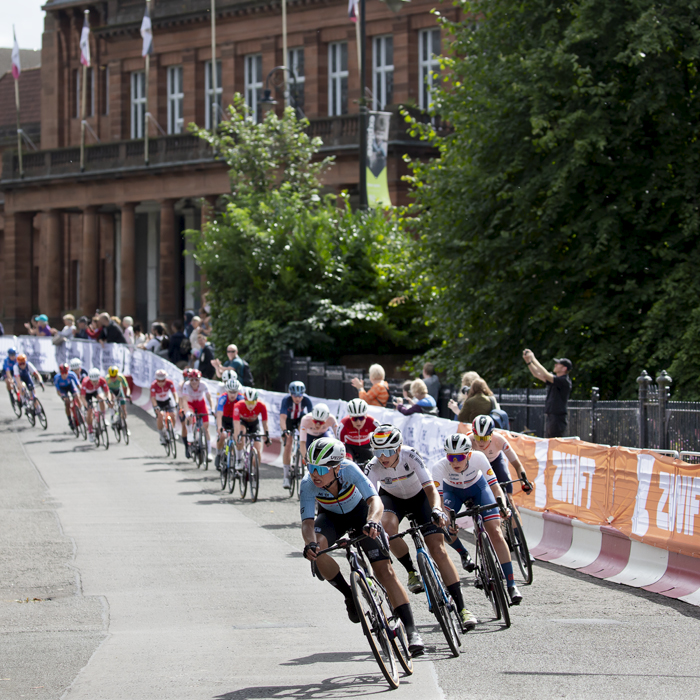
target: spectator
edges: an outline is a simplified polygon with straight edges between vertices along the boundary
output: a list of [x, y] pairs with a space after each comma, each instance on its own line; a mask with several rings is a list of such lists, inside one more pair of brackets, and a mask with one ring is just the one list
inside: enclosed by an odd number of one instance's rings
[[199, 314], [201, 321], [199, 329], [201, 333], [208, 337], [212, 331], [211, 324], [211, 318], [208, 312], [203, 308], [201, 308]]
[[423, 365], [422, 376], [427, 389], [428, 394], [432, 397], [437, 405], [441, 384], [439, 379], [435, 372], [435, 369], [433, 363], [428, 362]]
[[238, 347], [234, 344], [228, 345], [226, 350], [227, 358], [223, 363], [223, 364], [218, 361], [214, 363], [217, 375], [220, 377], [225, 368], [233, 368], [236, 372], [240, 381], [243, 382], [243, 378], [245, 367], [244, 360], [238, 356]]
[[90, 321], [87, 316], [81, 316], [77, 322], [77, 328], [74, 333], [75, 338], [80, 339], [88, 340], [89, 338], [87, 331], [88, 326]]
[[419, 378], [412, 381], [410, 387], [410, 392], [413, 397], [406, 402], [401, 398], [396, 398], [396, 409], [404, 415], [411, 415], [415, 413], [422, 413], [437, 414], [437, 403], [433, 397], [429, 394], [426, 384], [422, 379]]
[[201, 372], [203, 377], [207, 379], [213, 379], [216, 374], [215, 368], [212, 361], [214, 360], [214, 350], [204, 334], [200, 333], [197, 339], [198, 347], [195, 351], [197, 358], [196, 367]]
[[370, 405], [380, 406], [385, 407], [389, 399], [389, 388], [385, 378], [385, 372], [382, 366], [378, 364], [372, 364], [369, 369], [369, 376], [372, 386], [368, 391], [364, 391], [364, 386], [362, 380], [354, 376], [351, 381], [352, 386], [358, 390], [359, 398], [364, 400]]
[[122, 326], [122, 331], [126, 342], [130, 347], [134, 347], [135, 337], [133, 326], [133, 318], [130, 316], [125, 316], [122, 320], [121, 324]]
[[193, 316], [191, 323], [193, 329], [189, 336], [189, 338], [192, 348], [198, 348], [197, 336], [199, 335], [199, 328], [201, 324], [201, 320], [199, 316]]
[[498, 408], [498, 404], [493, 395], [485, 380], [480, 378], [473, 381], [463, 405], [459, 413], [458, 418], [459, 422], [470, 424], [477, 415], [488, 415], [494, 408]]
[[171, 328], [173, 332], [170, 339], [168, 359], [182, 370], [187, 364], [189, 359], [191, 347], [190, 342], [187, 338], [184, 332], [184, 323], [180, 320], [175, 320], [172, 324]]
[[145, 334], [143, 333], [141, 323], [135, 323], [133, 327], [134, 337], [134, 345], [137, 347], [142, 347], [148, 340]]
[[88, 325], [87, 329], [87, 334], [89, 339], [97, 341], [100, 337], [102, 333], [102, 326], [99, 320], [99, 316], [95, 315], [92, 319]]
[[169, 360], [169, 351], [171, 339], [166, 335], [165, 335], [162, 340], [159, 348], [155, 350], [155, 354], [164, 359]]
[[185, 313], [184, 322], [184, 330], [185, 336], [189, 338], [194, 328], [191, 322], [194, 317], [194, 312], [190, 310]]
[[112, 319], [108, 313], [104, 312], [99, 315], [98, 320], [101, 327], [101, 332], [98, 339], [101, 344], [108, 343], [113, 343], [126, 344], [126, 340], [120, 326], [116, 321]]
[[462, 374], [460, 391], [457, 399], [451, 399], [448, 403], [448, 407], [455, 415], [455, 421], [457, 417], [463, 405], [472, 383], [476, 380], [480, 378], [477, 372], [473, 371], [468, 371]]
[[545, 416], [545, 438], [565, 437], [568, 432], [568, 402], [572, 387], [572, 382], [569, 374], [572, 369], [572, 362], [567, 358], [554, 358], [553, 374], [546, 370], [536, 358], [531, 350], [525, 349], [523, 353], [523, 358], [533, 376], [546, 383]]
[[56, 345], [61, 345], [67, 340], [73, 338], [76, 329], [75, 324], [75, 317], [71, 314], [67, 314], [63, 316], [64, 326], [62, 330], [52, 329], [52, 336], [53, 334], [52, 342]]
[[52, 336], [52, 330], [48, 324], [48, 317], [43, 314], [33, 317], [32, 322], [24, 324], [30, 335], [43, 336]]
[[411, 392], [411, 388], [412, 380], [406, 380], [402, 385], [402, 392], [404, 401], [409, 401], [413, 399], [413, 396]]
[[156, 352], [161, 349], [161, 345], [164, 337], [165, 337], [165, 328], [159, 323], [154, 323], [152, 326], [152, 338], [146, 342], [144, 348], [146, 351]]

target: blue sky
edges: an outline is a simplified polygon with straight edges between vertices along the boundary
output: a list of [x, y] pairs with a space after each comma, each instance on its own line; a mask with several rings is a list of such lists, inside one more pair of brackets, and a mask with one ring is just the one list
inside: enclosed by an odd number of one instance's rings
[[0, 24], [0, 47], [8, 48], [12, 46], [12, 26], [14, 23], [20, 48], [25, 49], [40, 49], [44, 22], [44, 13], [41, 8], [45, 1], [37, 0], [0, 0], [0, 16], [2, 20]]

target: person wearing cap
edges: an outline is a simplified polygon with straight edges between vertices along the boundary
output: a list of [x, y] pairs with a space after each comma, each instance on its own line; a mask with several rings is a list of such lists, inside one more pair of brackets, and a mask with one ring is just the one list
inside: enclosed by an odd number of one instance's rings
[[569, 374], [573, 366], [571, 361], [567, 358], [555, 358], [553, 372], [546, 370], [530, 349], [524, 349], [523, 354], [523, 359], [534, 377], [546, 383], [545, 416], [545, 438], [565, 437], [568, 432], [568, 402], [572, 387], [572, 382]]
[[48, 324], [48, 318], [45, 314], [36, 315], [36, 328], [31, 327], [31, 324], [24, 324], [30, 335], [45, 336], [52, 336], [52, 330]]

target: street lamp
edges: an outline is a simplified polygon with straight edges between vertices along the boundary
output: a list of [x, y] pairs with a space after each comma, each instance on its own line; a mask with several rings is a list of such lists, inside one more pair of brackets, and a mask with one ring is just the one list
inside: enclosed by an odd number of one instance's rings
[[[277, 89], [281, 87], [286, 88], [286, 75], [288, 74], [292, 81], [293, 86], [293, 90], [290, 96], [290, 104], [293, 108], [297, 119], [301, 119], [305, 118], [305, 114], [297, 102], [297, 79], [295, 73], [286, 66], [275, 66], [268, 74], [265, 83], [265, 87], [263, 96], [259, 103], [262, 109], [268, 109], [275, 106], [277, 102], [272, 96], [272, 90], [269, 85]], [[271, 81], [273, 76], [276, 72], [280, 72], [282, 76], [282, 82]]]

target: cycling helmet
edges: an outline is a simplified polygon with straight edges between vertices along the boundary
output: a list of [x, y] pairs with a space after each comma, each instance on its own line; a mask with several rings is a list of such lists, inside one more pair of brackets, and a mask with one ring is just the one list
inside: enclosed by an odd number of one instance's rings
[[226, 368], [222, 373], [221, 381], [225, 384], [230, 380], [233, 379], [238, 379], [237, 372], [231, 368]]
[[[155, 373], [155, 379], [158, 381], [163, 381], [168, 378], [167, 377], [167, 372], [163, 369], [158, 369]], [[111, 373], [111, 367], [110, 370], [110, 376], [112, 376]]]
[[26, 355], [23, 353], [19, 353], [16, 358], [18, 364], [22, 365], [26, 363], [27, 359]]
[[7, 355], [9, 356], [16, 355], [17, 353], [15, 348], [9, 348], [7, 351]]
[[450, 435], [445, 439], [444, 446], [446, 453], [451, 454], [469, 454], [472, 450], [472, 445], [469, 437], [461, 433], [456, 433], [451, 435]]
[[67, 375], [69, 371], [69, 367], [67, 363], [63, 363], [59, 365], [59, 372], [61, 376]]
[[98, 368], [94, 367], [89, 370], [88, 375], [89, 378], [91, 382], [95, 382], [99, 380], [101, 375], [100, 371]]
[[[119, 369], [117, 366], [113, 365], [108, 368], [108, 373], [109, 377], [113, 378], [117, 377], [119, 373]], [[156, 377], [158, 373], [159, 372], [156, 372]]]
[[82, 365], [81, 361], [79, 358], [75, 357], [70, 360], [69, 365], [71, 370], [76, 371], [81, 369], [81, 365]]
[[190, 378], [191, 376], [192, 369], [190, 368], [185, 368], [182, 372], [182, 378], [186, 380]]
[[349, 401], [347, 408], [347, 412], [350, 417], [365, 417], [367, 413], [368, 409], [368, 404], [362, 399], [357, 398]]
[[240, 384], [235, 377], [229, 379], [225, 384], [227, 391], [234, 394], [238, 393], [240, 386]]
[[345, 459], [346, 453], [345, 447], [343, 443], [335, 438], [324, 437], [316, 440], [312, 443], [309, 449], [307, 458], [309, 463], [320, 466], [333, 467], [337, 466]]
[[244, 400], [251, 403], [258, 401], [258, 392], [256, 388], [250, 387], [246, 387], [244, 391]]
[[390, 424], [384, 424], [379, 426], [370, 437], [370, 445], [373, 450], [386, 449], [396, 449], [401, 446], [403, 441], [401, 431], [397, 428]]
[[325, 422], [328, 418], [330, 414], [330, 411], [327, 405], [323, 403], [320, 403], [314, 406], [311, 413], [312, 419], [319, 421]]
[[295, 396], [303, 396], [306, 390], [305, 384], [300, 381], [294, 381], [289, 384], [288, 390], [290, 395]]
[[479, 415], [473, 420], [472, 425], [473, 432], [476, 436], [483, 437], [490, 436], [495, 428], [495, 421], [488, 415]]

